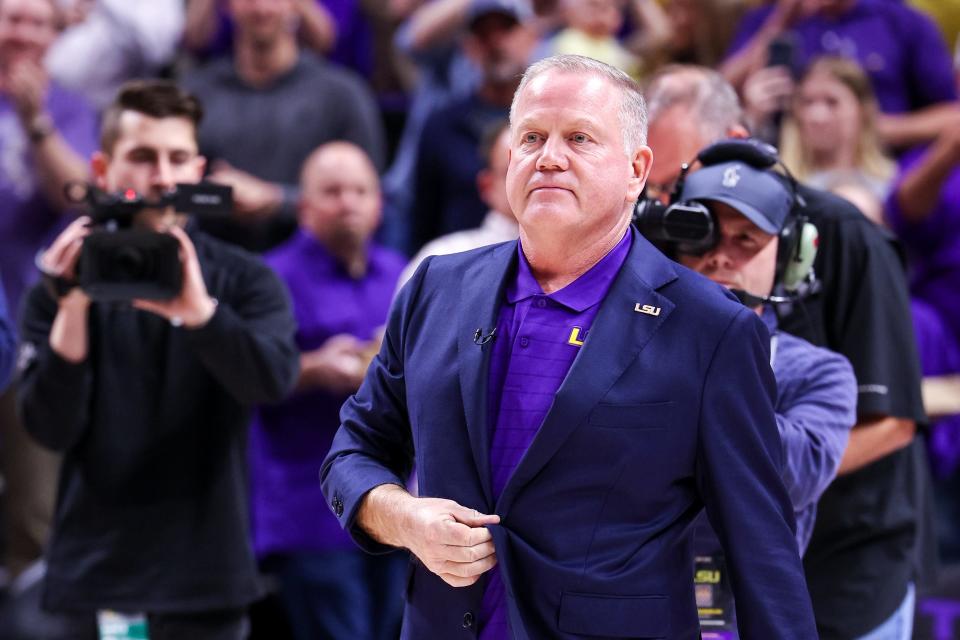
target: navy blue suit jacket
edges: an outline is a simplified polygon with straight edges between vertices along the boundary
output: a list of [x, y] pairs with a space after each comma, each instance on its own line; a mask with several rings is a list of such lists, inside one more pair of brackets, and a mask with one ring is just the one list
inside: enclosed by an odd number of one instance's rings
[[[399, 295], [392, 309], [384, 343], [359, 391], [342, 407], [342, 424], [321, 471], [323, 489], [337, 517], [364, 549], [386, 551], [355, 525], [356, 510], [367, 491], [383, 483], [403, 484], [414, 462], [421, 496], [441, 497], [501, 517], [501, 525], [490, 526], [507, 592], [511, 626], [516, 638], [697, 638], [699, 630], [694, 592], [690, 524], [704, 505], [726, 551], [743, 638], [812, 640], [817, 634], [794, 535], [793, 510], [780, 478], [781, 447], [774, 416], [775, 382], [768, 363], [769, 336], [761, 321], [718, 286], [672, 262], [638, 235], [536, 437], [498, 499], [491, 495], [486, 383], [491, 346], [474, 343], [476, 329], [494, 327], [504, 288], [516, 269], [517, 242], [427, 260]], [[465, 588], [452, 588], [413, 559], [407, 589], [403, 638], [472, 638], [485, 580]]]

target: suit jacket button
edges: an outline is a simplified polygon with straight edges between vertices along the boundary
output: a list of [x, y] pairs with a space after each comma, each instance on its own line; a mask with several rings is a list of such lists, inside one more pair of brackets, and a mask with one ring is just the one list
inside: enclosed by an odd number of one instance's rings
[[462, 626], [466, 629], [473, 627], [475, 619], [474, 614], [469, 611], [465, 613], [464, 612]]

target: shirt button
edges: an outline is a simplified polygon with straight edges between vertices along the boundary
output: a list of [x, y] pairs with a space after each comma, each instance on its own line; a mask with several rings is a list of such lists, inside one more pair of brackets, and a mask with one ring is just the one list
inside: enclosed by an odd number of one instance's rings
[[462, 623], [463, 628], [467, 629], [471, 628], [474, 624], [475, 618], [474, 614], [469, 611], [464, 613]]
[[546, 307], [546, 300], [543, 298], [538, 298], [536, 302], [537, 307], [542, 308]]
[[519, 341], [521, 348], [525, 348], [529, 345], [529, 341], [528, 337], [521, 337]]

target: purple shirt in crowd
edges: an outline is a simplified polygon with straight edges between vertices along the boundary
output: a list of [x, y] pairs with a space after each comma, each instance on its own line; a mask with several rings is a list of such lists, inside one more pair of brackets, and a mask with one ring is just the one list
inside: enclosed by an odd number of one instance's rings
[[[816, 57], [824, 55], [837, 55], [857, 60], [868, 74], [882, 110], [887, 113], [904, 113], [939, 102], [955, 100], [957, 96], [950, 54], [941, 33], [929, 16], [903, 3], [886, 0], [859, 0], [848, 12], [836, 19], [815, 15], [800, 21], [791, 28], [796, 37], [796, 61], [802, 70]], [[729, 50], [730, 54], [737, 52], [755, 35], [775, 8], [772, 3], [748, 13], [741, 21], [737, 33]]]
[[[283, 403], [259, 407], [252, 424], [250, 446], [252, 525], [255, 551], [260, 558], [269, 554], [301, 551], [356, 550], [355, 544], [327, 508], [318, 477], [318, 461], [325, 456], [340, 425], [339, 410], [349, 394], [335, 394], [320, 390], [298, 392]], [[266, 256], [265, 260], [288, 286], [297, 325], [296, 342], [301, 351], [315, 350], [334, 334], [350, 334], [365, 341], [371, 339], [376, 329], [385, 323], [399, 275], [406, 262], [399, 254], [372, 244], [368, 248], [368, 270], [362, 279], [353, 279], [323, 245], [300, 229], [290, 240]]]
[[[536, 435], [569, 369], [580, 350], [608, 290], [623, 264], [632, 244], [632, 233], [629, 229], [619, 243], [592, 268], [562, 289], [548, 295], [544, 293], [533, 275], [520, 245], [517, 274], [506, 290], [506, 301], [500, 306], [489, 370], [488, 401], [491, 429], [490, 463], [494, 500], [500, 495], [517, 465]], [[512, 638], [507, 617], [504, 589], [499, 568], [489, 571], [480, 613], [480, 640], [504, 640]]]
[[[911, 306], [920, 359], [924, 375], [935, 376], [960, 373], [960, 254], [960, 169], [954, 169], [943, 184], [938, 201], [933, 210], [922, 222], [912, 223], [906, 220], [898, 204], [895, 188], [886, 202], [885, 215], [888, 223], [901, 240], [907, 252]], [[960, 416], [951, 416], [933, 424], [930, 431], [930, 451], [933, 470], [940, 477], [948, 476], [960, 467]], [[914, 149], [900, 159], [900, 179], [924, 158], [928, 149]]]
[[[20, 298], [39, 276], [34, 265], [36, 253], [49, 244], [68, 220], [48, 204], [40, 189], [39, 179], [34, 164], [30, 143], [9, 100], [0, 94], [0, 274], [9, 307], [10, 319], [15, 323], [18, 316]], [[57, 129], [72, 149], [86, 160], [97, 147], [97, 125], [95, 113], [79, 95], [67, 91], [51, 82], [45, 107], [53, 119]]]

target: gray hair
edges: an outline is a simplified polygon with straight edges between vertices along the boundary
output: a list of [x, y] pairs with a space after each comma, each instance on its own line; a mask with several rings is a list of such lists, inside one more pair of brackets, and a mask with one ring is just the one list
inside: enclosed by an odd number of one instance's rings
[[689, 110], [689, 116], [697, 121], [704, 138], [711, 141], [726, 137], [730, 128], [743, 123], [743, 112], [736, 92], [720, 73], [709, 68], [693, 65], [668, 65], [653, 76], [648, 83], [645, 93], [648, 101], [650, 121], [654, 121], [671, 108], [681, 106]]
[[576, 55], [557, 55], [540, 60], [527, 68], [514, 95], [510, 109], [510, 127], [515, 123], [518, 98], [530, 82], [538, 76], [550, 71], [569, 73], [587, 74], [607, 80], [620, 91], [621, 98], [619, 112], [620, 127], [622, 131], [624, 148], [629, 156], [646, 143], [648, 119], [646, 105], [639, 85], [628, 75], [622, 71], [592, 58]]

